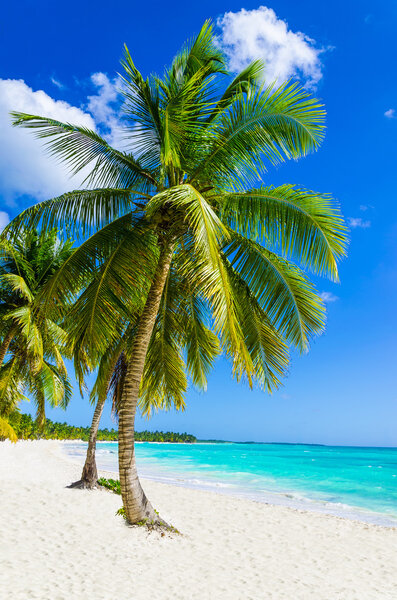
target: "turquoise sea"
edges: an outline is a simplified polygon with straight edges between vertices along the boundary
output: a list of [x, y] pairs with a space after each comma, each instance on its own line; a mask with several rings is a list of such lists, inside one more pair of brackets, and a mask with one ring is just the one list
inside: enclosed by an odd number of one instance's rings
[[[142, 477], [183, 486], [198, 488], [247, 497], [258, 501], [285, 505], [302, 509], [319, 511], [381, 524], [397, 526], [397, 448], [340, 447], [309, 445], [241, 443], [209, 443], [181, 444], [137, 443], [136, 454], [139, 473]], [[98, 468], [117, 472], [117, 443], [97, 443]], [[86, 443], [65, 444], [68, 454], [81, 458], [85, 455]]]

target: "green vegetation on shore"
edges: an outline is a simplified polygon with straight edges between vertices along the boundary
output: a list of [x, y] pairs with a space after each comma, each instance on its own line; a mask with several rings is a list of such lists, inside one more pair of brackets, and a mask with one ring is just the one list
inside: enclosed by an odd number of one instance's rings
[[[90, 427], [78, 427], [64, 423], [54, 422], [47, 418], [42, 429], [38, 426], [36, 421], [28, 414], [14, 413], [10, 418], [10, 422], [19, 439], [52, 439], [67, 440], [80, 439], [88, 442], [89, 437]], [[167, 442], [180, 443], [194, 443], [198, 440], [192, 434], [156, 431], [154, 432], [146, 431], [135, 432], [135, 441]], [[98, 430], [97, 441], [117, 441], [118, 437], [118, 430], [105, 428]]]
[[98, 479], [98, 484], [112, 491], [116, 494], [121, 495], [121, 492], [120, 481], [118, 480], [103, 478], [103, 477]]

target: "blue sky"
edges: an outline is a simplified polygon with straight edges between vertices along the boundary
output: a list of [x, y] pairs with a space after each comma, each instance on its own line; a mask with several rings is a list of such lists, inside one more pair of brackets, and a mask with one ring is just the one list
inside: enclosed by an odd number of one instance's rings
[[[161, 71], [186, 39], [198, 31], [206, 17], [218, 23], [219, 42], [227, 49], [231, 68], [239, 68], [248, 58], [267, 58], [268, 77], [298, 77], [325, 102], [328, 114], [326, 140], [318, 153], [296, 163], [288, 163], [268, 172], [267, 183], [293, 183], [331, 194], [339, 200], [351, 228], [349, 255], [340, 267], [341, 285], [316, 278], [317, 286], [327, 300], [329, 314], [326, 333], [316, 340], [307, 356], [294, 356], [284, 387], [270, 397], [232, 381], [229, 366], [221, 359], [210, 378], [206, 395], [189, 390], [186, 413], [160, 413], [148, 421], [138, 418], [137, 428], [162, 429], [191, 432], [202, 438], [365, 445], [397, 445], [397, 245], [396, 160], [397, 124], [397, 85], [395, 77], [397, 6], [394, 0], [345, 2], [283, 1], [268, 4], [210, 1], [194, 3], [166, 2], [155, 4], [116, 1], [112, 3], [71, 1], [64, 3], [22, 1], [15, 5], [8, 3], [2, 10], [0, 93], [0, 226], [27, 205], [78, 186], [54, 161], [45, 156], [39, 142], [26, 132], [8, 127], [8, 111], [12, 109], [52, 116], [102, 129], [114, 143], [118, 143], [118, 106], [114, 80], [125, 41], [140, 71]], [[49, 417], [75, 424], [90, 424], [92, 408], [76, 394], [67, 412], [48, 410]], [[112, 427], [109, 406], [102, 423]]]

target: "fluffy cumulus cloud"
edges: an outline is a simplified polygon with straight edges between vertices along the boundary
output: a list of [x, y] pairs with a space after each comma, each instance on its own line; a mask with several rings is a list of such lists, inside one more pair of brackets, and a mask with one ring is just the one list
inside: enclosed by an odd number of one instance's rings
[[37, 115], [41, 115], [95, 129], [95, 123], [92, 116], [80, 109], [62, 101], [56, 101], [43, 91], [34, 91], [22, 80], [10, 80], [0, 80], [0, 143], [2, 148], [7, 150], [1, 153], [0, 163], [1, 191], [6, 203], [11, 204], [17, 200], [18, 196], [29, 195], [41, 200], [54, 196], [77, 185], [77, 181], [71, 181], [66, 168], [47, 155], [43, 147], [43, 143], [37, 140], [30, 130], [11, 127], [10, 110], [19, 111]]
[[385, 117], [391, 119], [396, 118], [396, 113], [395, 109], [391, 108], [387, 110], [386, 110], [384, 114]]
[[278, 18], [274, 10], [263, 5], [257, 9], [251, 10], [243, 9], [236, 13], [230, 12], [226, 13], [219, 19], [217, 24], [221, 31], [219, 42], [228, 56], [230, 70], [239, 71], [254, 59], [263, 59], [266, 64], [266, 80], [270, 82], [275, 80], [284, 81], [292, 77], [305, 82], [307, 86], [314, 87], [322, 77], [322, 64], [320, 58], [323, 49], [316, 47], [315, 41], [300, 31], [294, 32], [289, 29], [286, 21]]
[[80, 107], [72, 106], [66, 102], [54, 99], [42, 90], [35, 91], [22, 80], [0, 80], [0, 143], [3, 150], [0, 159], [0, 192], [4, 202], [22, 209], [21, 200], [25, 194], [39, 200], [46, 199], [80, 186], [83, 179], [83, 175], [71, 177], [67, 168], [54, 158], [46, 153], [43, 141], [37, 140], [30, 130], [11, 127], [10, 111], [19, 111], [48, 117], [58, 120], [84, 126], [94, 130], [101, 130], [111, 143], [117, 141], [117, 111], [114, 105], [117, 99], [116, 85], [100, 72], [92, 75], [92, 81], [98, 93], [88, 97], [86, 106]]
[[110, 80], [106, 74], [99, 72], [91, 75], [91, 80], [93, 84], [97, 89], [97, 93], [88, 97], [87, 109], [93, 116], [96, 122], [102, 126], [105, 130], [105, 134], [110, 144], [120, 147], [120, 142], [119, 110], [118, 108], [120, 99], [118, 89], [118, 79]]
[[369, 220], [365, 220], [360, 217], [350, 217], [347, 219], [348, 225], [352, 228], [361, 228], [366, 229], [370, 227], [371, 225], [371, 221]]
[[325, 303], [331, 303], [336, 301], [340, 298], [332, 293], [333, 292], [324, 291], [319, 294], [322, 299]]

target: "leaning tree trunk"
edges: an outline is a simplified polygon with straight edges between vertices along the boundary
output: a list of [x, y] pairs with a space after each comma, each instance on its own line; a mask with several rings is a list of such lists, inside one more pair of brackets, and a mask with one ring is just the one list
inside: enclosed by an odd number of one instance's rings
[[91, 489], [96, 488], [98, 477], [95, 454], [98, 429], [106, 398], [106, 395], [104, 395], [98, 399], [91, 424], [85, 463], [82, 472], [81, 479], [73, 483], [67, 487], [74, 488]]
[[119, 472], [123, 504], [127, 521], [131, 524], [142, 522], [148, 522], [162, 526], [168, 526], [154, 510], [141, 487], [136, 468], [134, 442], [134, 424], [140, 386], [148, 347], [159, 308], [164, 287], [170, 267], [172, 254], [172, 245], [162, 249], [154, 278], [138, 326], [131, 354], [132, 358], [129, 360], [123, 386], [119, 412]]

